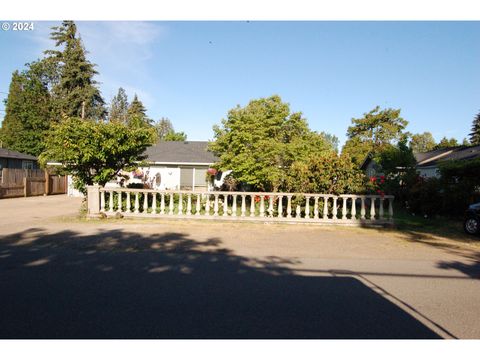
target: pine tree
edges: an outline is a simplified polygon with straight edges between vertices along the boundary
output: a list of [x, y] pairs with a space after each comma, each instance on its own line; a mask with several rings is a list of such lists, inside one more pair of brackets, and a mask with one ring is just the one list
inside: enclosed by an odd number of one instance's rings
[[109, 115], [109, 121], [118, 121], [126, 124], [128, 119], [128, 110], [129, 106], [128, 99], [127, 95], [124, 89], [120, 87], [116, 96], [113, 97], [110, 108]]
[[475, 117], [472, 125], [471, 132], [469, 135], [470, 139], [470, 143], [473, 145], [480, 145], [480, 111]]
[[142, 102], [138, 98], [137, 94], [135, 94], [133, 99], [127, 111], [128, 119], [128, 124], [132, 126], [138, 126], [140, 127], [151, 126], [151, 120], [147, 117], [146, 113], [146, 109]]
[[46, 70], [44, 62], [40, 61], [29, 64], [27, 64], [28, 68], [21, 73], [17, 71], [13, 72], [8, 96], [5, 102], [6, 114], [2, 124], [1, 135], [4, 147], [21, 152], [37, 156], [44, 150], [44, 140], [51, 123], [53, 106], [51, 97], [48, 90], [48, 80], [49, 75], [45, 73]]
[[52, 27], [51, 39], [55, 41], [55, 47], [63, 47], [62, 50], [51, 50], [44, 52], [50, 56], [49, 61], [56, 62], [60, 72], [60, 77], [58, 82], [53, 89], [60, 113], [67, 116], [73, 116], [96, 119], [104, 119], [106, 112], [103, 99], [97, 86], [97, 82], [92, 78], [99, 73], [94, 69], [95, 65], [90, 62], [86, 59], [87, 52], [83, 46], [81, 38], [77, 34], [77, 29], [74, 21], [63, 21], [61, 26]]

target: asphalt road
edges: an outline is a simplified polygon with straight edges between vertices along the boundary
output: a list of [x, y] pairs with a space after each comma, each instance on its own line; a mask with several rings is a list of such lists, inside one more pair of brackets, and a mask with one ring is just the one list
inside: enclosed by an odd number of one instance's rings
[[430, 241], [422, 244], [414, 235], [379, 230], [307, 226], [175, 221], [83, 221], [75, 219], [81, 200], [60, 196], [0, 200], [0, 338], [297, 338], [386, 339], [480, 338], [480, 252], [473, 248], [458, 247], [455, 243]]

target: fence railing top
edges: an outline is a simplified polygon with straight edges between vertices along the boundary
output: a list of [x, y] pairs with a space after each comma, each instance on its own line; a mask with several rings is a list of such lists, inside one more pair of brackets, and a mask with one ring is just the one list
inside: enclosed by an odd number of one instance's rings
[[113, 187], [109, 188], [101, 187], [99, 189], [100, 192], [118, 192], [141, 193], [173, 194], [192, 195], [225, 195], [248, 196], [269, 196], [273, 197], [277, 196], [290, 197], [298, 197], [321, 198], [325, 197], [332, 198], [355, 198], [362, 199], [360, 198], [390, 199], [394, 199], [393, 195], [360, 194], [343, 194], [339, 195], [315, 193], [295, 193], [273, 192], [242, 192], [236, 191], [232, 192], [228, 191], [216, 191], [182, 190], [166, 190], [144, 189], [140, 189]]

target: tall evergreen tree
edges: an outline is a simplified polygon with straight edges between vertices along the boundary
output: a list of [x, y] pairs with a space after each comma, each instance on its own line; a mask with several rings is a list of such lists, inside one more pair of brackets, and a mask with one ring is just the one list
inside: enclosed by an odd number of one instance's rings
[[1, 135], [3, 146], [10, 149], [37, 156], [44, 150], [44, 140], [47, 131], [50, 127], [52, 116], [52, 100], [48, 88], [48, 80], [49, 75], [45, 73], [46, 70], [45, 65], [41, 60], [27, 65], [28, 68], [21, 73], [17, 71], [13, 72], [8, 96], [5, 102], [6, 114], [2, 124]]
[[52, 27], [51, 39], [55, 41], [55, 47], [62, 47], [62, 50], [50, 50], [45, 52], [50, 56], [49, 60], [56, 63], [60, 72], [60, 77], [58, 82], [53, 88], [57, 104], [62, 115], [69, 116], [73, 116], [96, 119], [103, 119], [106, 114], [105, 104], [93, 76], [99, 73], [94, 69], [95, 65], [88, 61], [86, 57], [87, 52], [84, 47], [81, 39], [77, 32], [76, 24], [72, 21], [63, 21], [61, 26]]
[[113, 97], [110, 108], [109, 115], [109, 121], [118, 121], [126, 124], [128, 121], [128, 110], [129, 106], [128, 99], [127, 95], [124, 89], [120, 87], [116, 96]]
[[480, 145], [480, 111], [475, 117], [472, 124], [471, 132], [469, 135], [470, 139], [470, 143], [473, 145]]
[[146, 114], [146, 109], [142, 102], [138, 98], [137, 94], [135, 93], [134, 98], [129, 106], [127, 111], [128, 119], [128, 124], [132, 126], [138, 126], [142, 127], [147, 126], [151, 126], [151, 119], [148, 118]]

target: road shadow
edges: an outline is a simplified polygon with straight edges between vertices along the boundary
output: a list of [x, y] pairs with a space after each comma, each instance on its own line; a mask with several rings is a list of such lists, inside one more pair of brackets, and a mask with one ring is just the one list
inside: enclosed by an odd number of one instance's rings
[[100, 230], [90, 235], [71, 231], [63, 231], [51, 234], [40, 228], [0, 237], [0, 338], [83, 338], [226, 339], [400, 339], [431, 339], [440, 337], [409, 314], [353, 277], [307, 276], [296, 275], [286, 267], [291, 260], [279, 258], [256, 260], [235, 255], [231, 250], [223, 247], [220, 239], [197, 240], [184, 233], [163, 233], [147, 235], [119, 230]]

